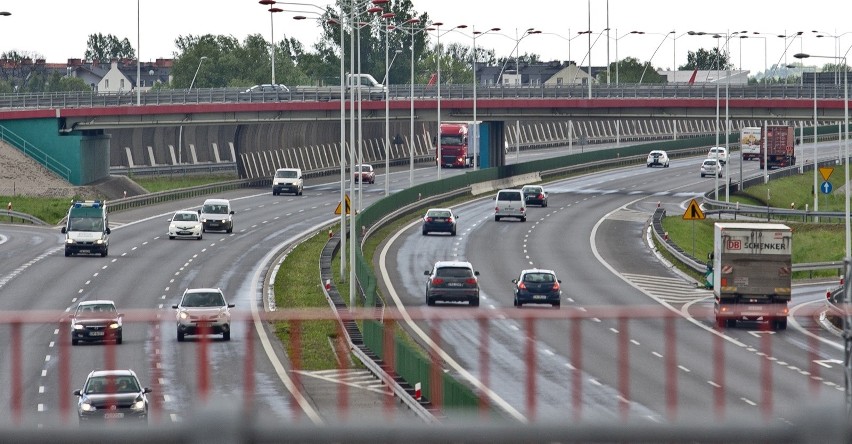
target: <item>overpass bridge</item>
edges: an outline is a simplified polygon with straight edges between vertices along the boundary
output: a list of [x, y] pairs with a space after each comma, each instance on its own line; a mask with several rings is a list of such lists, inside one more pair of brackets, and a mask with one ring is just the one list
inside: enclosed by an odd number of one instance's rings
[[[470, 121], [475, 119], [484, 122], [488, 133], [487, 166], [502, 166], [505, 145], [581, 145], [588, 143], [682, 138], [715, 133], [727, 113], [733, 133], [745, 125], [813, 123], [815, 101], [819, 125], [843, 123], [845, 98], [842, 85], [784, 85], [712, 85], [665, 84], [659, 85], [594, 85], [591, 97], [586, 86], [478, 87], [475, 92], [472, 85], [441, 85], [440, 98], [436, 86], [391, 85], [388, 96], [363, 97], [359, 102], [342, 102], [336, 89], [294, 88], [287, 94], [248, 93], [235, 89], [159, 90], [140, 95], [79, 93], [0, 95], [0, 138], [24, 150], [53, 170], [66, 171], [67, 181], [80, 186], [108, 176], [110, 167], [236, 162], [242, 177], [267, 176], [279, 166], [298, 166], [308, 169], [339, 167], [341, 131], [351, 135], [355, 115], [361, 115], [359, 158], [366, 162], [384, 161], [386, 149], [391, 159], [402, 160], [430, 155], [439, 114], [442, 121]], [[385, 149], [385, 120], [393, 142]], [[341, 112], [347, 114], [343, 129], [340, 123]]]

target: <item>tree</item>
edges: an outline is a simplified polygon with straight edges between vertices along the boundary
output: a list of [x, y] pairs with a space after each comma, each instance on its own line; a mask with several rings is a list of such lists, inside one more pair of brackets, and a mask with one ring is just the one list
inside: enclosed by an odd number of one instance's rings
[[603, 72], [598, 76], [601, 83], [615, 83], [616, 79], [616, 73], [618, 74], [617, 79], [619, 84], [630, 83], [660, 83], [666, 83], [666, 78], [657, 73], [656, 69], [651, 66], [650, 62], [641, 63], [638, 59], [631, 57], [627, 57], [619, 61], [610, 64], [610, 75], [614, 77], [607, 82], [607, 73]]
[[87, 48], [84, 55], [85, 60], [98, 61], [109, 61], [115, 59], [135, 59], [135, 51], [127, 38], [120, 40], [115, 36], [111, 34], [105, 35], [98, 33], [89, 35], [87, 42]]
[[714, 47], [712, 51], [708, 51], [701, 47], [697, 52], [689, 51], [686, 64], [679, 67], [678, 70], [725, 70], [734, 68], [730, 62], [730, 58], [728, 54], [720, 51], [718, 47]]

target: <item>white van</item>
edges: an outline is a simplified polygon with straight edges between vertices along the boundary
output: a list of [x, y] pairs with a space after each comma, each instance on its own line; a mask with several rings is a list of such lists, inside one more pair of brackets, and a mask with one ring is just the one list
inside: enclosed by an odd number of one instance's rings
[[302, 172], [300, 168], [281, 168], [277, 169], [272, 181], [272, 195], [278, 195], [284, 192], [292, 193], [295, 195], [302, 195], [303, 191], [303, 183]]
[[218, 231], [224, 231], [231, 234], [233, 230], [233, 218], [234, 212], [231, 207], [228, 199], [207, 199], [202, 206], [200, 213], [202, 225], [202, 233], [213, 230]]
[[518, 218], [522, 222], [526, 222], [526, 203], [521, 189], [504, 189], [499, 191], [495, 197], [495, 221], [500, 221], [501, 218], [508, 217]]
[[105, 202], [97, 200], [89, 201], [75, 201], [70, 208], [67, 215], [65, 225], [60, 229], [65, 236], [65, 245], [64, 249], [66, 257], [76, 254], [99, 254], [103, 257], [108, 256], [109, 238], [111, 231], [109, 227], [108, 214]]

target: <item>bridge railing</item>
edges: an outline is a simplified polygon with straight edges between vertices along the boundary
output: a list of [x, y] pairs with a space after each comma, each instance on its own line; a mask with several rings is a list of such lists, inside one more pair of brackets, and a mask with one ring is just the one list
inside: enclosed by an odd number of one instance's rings
[[[143, 92], [138, 97], [132, 91], [117, 93], [77, 92], [37, 93], [12, 93], [0, 94], [0, 110], [104, 107], [146, 105], [228, 103], [264, 103], [306, 101], [323, 102], [340, 100], [340, 93], [333, 87], [293, 87], [290, 92], [282, 93], [255, 92], [247, 93], [239, 88], [160, 89]], [[591, 98], [714, 98], [727, 96], [733, 99], [741, 98], [746, 99], [766, 98], [777, 99], [814, 98], [813, 86], [786, 84], [754, 85], [727, 85], [703, 84], [668, 83], [648, 85], [631, 84], [609, 85], [592, 85]], [[583, 99], [589, 96], [589, 88], [581, 85], [543, 85], [531, 86], [477, 85], [477, 99]], [[473, 99], [473, 84], [441, 85], [441, 99]], [[844, 99], [843, 85], [818, 85], [816, 95], [820, 99]], [[389, 100], [408, 100], [412, 97], [411, 86], [401, 84], [389, 86]], [[438, 88], [433, 85], [414, 85], [414, 99], [438, 98]], [[383, 95], [362, 96], [362, 100], [383, 100]]]

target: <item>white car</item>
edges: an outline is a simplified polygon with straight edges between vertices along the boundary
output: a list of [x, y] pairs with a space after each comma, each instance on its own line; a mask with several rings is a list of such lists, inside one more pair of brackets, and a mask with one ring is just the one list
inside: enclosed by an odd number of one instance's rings
[[171, 307], [176, 310], [177, 340], [182, 343], [187, 335], [221, 334], [224, 341], [229, 341], [231, 330], [230, 326], [231, 320], [230, 309], [236, 305], [227, 303], [223, 293], [219, 288], [194, 288], [185, 290], [179, 303]]
[[722, 167], [720, 163], [717, 159], [705, 159], [702, 164], [700, 170], [700, 175], [702, 178], [706, 176], [715, 176], [722, 178]]
[[646, 163], [647, 167], [660, 166], [667, 168], [669, 167], [669, 160], [668, 156], [666, 152], [661, 150], [652, 150], [649, 154], [647, 158]]
[[718, 159], [723, 166], [728, 162], [728, 157], [729, 157], [727, 149], [724, 147], [712, 147], [708, 153], [707, 158], [712, 159]]
[[203, 228], [198, 211], [181, 210], [176, 212], [169, 220], [169, 224], [168, 233], [169, 239], [184, 238], [189, 238], [201, 240], [203, 235]]

